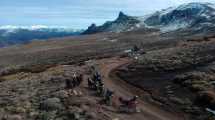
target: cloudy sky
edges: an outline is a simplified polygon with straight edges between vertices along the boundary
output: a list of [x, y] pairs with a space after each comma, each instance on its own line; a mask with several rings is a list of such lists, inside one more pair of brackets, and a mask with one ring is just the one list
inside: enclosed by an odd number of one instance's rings
[[122, 11], [130, 15], [135, 15], [139, 16], [147, 14], [157, 10], [163, 9], [171, 6], [175, 6], [183, 3], [192, 2], [215, 2], [215, 0], [106, 0], [108, 1], [100, 0], [0, 0], [0, 15], [1, 17], [0, 22], [0, 26], [7, 25], [27, 26], [36, 25], [59, 26], [65, 26], [74, 28], [78, 29], [85, 28], [92, 23], [101, 24], [108, 20], [112, 20], [116, 18], [119, 12]]

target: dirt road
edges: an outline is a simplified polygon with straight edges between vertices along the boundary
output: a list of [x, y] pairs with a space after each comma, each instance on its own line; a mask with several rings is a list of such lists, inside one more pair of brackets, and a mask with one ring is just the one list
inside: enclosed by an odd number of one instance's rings
[[[65, 76], [69, 78], [73, 77], [74, 72], [84, 73], [84, 78], [89, 77], [88, 65], [83, 64], [73, 65], [61, 65], [50, 68], [43, 72], [39, 73], [28, 73], [22, 72], [15, 74], [4, 76], [4, 81], [0, 85], [0, 97], [1, 110], [5, 111], [0, 113], [0, 119], [5, 115], [17, 115], [13, 112], [15, 108], [25, 108], [26, 104], [30, 104], [30, 107], [25, 109], [27, 110], [42, 113], [37, 115], [39, 116], [43, 114], [40, 108], [40, 103], [47, 99], [54, 98], [60, 99], [63, 104], [58, 113], [56, 113], [56, 118], [60, 113], [60, 117], [66, 117], [71, 118], [64, 113], [71, 112], [72, 115], [76, 112], [72, 111], [78, 109], [81, 111], [86, 111], [87, 114], [91, 114], [92, 120], [184, 120], [177, 114], [165, 111], [164, 112], [164, 108], [158, 107], [154, 105], [147, 103], [142, 96], [148, 94], [141, 90], [135, 87], [126, 83], [124, 80], [120, 80], [114, 73], [115, 70], [120, 67], [130, 63], [131, 61], [126, 58], [119, 58], [115, 57], [113, 58], [109, 58], [92, 61], [98, 65], [98, 68], [102, 74], [105, 83], [105, 87], [115, 91], [115, 95], [114, 99], [113, 106], [109, 106], [99, 103], [102, 101], [102, 97], [98, 96], [94, 90], [90, 90], [87, 86], [87, 80], [85, 80], [82, 85], [73, 89], [77, 92], [65, 89]], [[139, 106], [142, 112], [138, 113], [130, 114], [120, 113], [118, 108], [119, 106], [118, 97], [122, 97], [129, 98], [135, 95], [141, 96], [139, 102]], [[31, 119], [28, 112], [20, 114], [23, 120], [34, 120], [34, 115]], [[6, 109], [10, 105], [13, 109]], [[87, 117], [87, 115], [82, 115], [83, 118]], [[61, 116], [61, 114], [65, 114], [65, 116]]]
[[[137, 94], [137, 95], [142, 96], [139, 94], [144, 94], [144, 91], [141, 90], [135, 87], [128, 84], [122, 80], [121, 80], [114, 75], [112, 74], [115, 69], [119, 68], [119, 67], [130, 63], [132, 61], [126, 58], [107, 58], [109, 59], [105, 59], [99, 60], [97, 62], [98, 66], [104, 78], [105, 86], [110, 89], [114, 90], [116, 98], [114, 98], [116, 101], [119, 96], [122, 97], [131, 97]], [[145, 102], [140, 98], [139, 102], [139, 106], [141, 110], [141, 113], [129, 114], [117, 114], [114, 116], [118, 118], [121, 120], [121, 119], [126, 120], [184, 120], [184, 118], [178, 114], [165, 111], [160, 108]]]

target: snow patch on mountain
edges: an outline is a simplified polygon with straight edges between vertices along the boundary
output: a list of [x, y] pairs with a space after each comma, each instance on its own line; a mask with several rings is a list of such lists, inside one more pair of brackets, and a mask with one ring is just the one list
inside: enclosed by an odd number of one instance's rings
[[210, 3], [189, 3], [187, 4], [183, 4], [177, 7], [170, 7], [170, 8], [155, 12], [155, 13], [150, 15], [146, 18], [142, 19], [145, 24], [146, 27], [154, 28], [158, 28], [159, 29], [163, 32], [174, 31], [174, 30], [192, 27], [195, 29], [198, 28], [198, 29], [205, 25], [207, 25], [211, 23], [214, 23], [215, 15], [215, 5]]
[[158, 28], [162, 31], [160, 32], [167, 32], [176, 30], [188, 27], [189, 25], [190, 24], [186, 22], [180, 23], [182, 22], [177, 22], [170, 24], [166, 26], [162, 26]]
[[40, 25], [26, 26], [18, 26], [10, 25], [6, 25], [4, 26], [0, 26], [0, 30], [11, 30], [22, 29], [35, 30], [41, 29], [45, 29], [50, 28], [48, 26]]
[[16, 31], [21, 29], [23, 30], [36, 31], [40, 31], [38, 30], [42, 31], [53, 30], [60, 32], [78, 32], [83, 30], [77, 29], [73, 29], [69, 27], [63, 26], [53, 26], [39, 25], [25, 26], [21, 26], [7, 25], [3, 25], [5, 26], [0, 26], [0, 30], [7, 30], [7, 32], [16, 32]]
[[204, 3], [205, 4], [201, 3], [187, 3], [189, 4], [184, 4], [179, 6], [179, 7], [176, 8], [176, 10], [182, 10], [193, 9], [197, 9], [204, 10], [205, 9], [204, 5], [208, 5]]
[[[190, 3], [179, 5], [181, 6], [170, 7], [166, 9], [161, 10], [151, 14], [139, 17], [133, 16], [129, 16], [121, 12], [116, 20], [107, 22], [101, 26], [97, 26], [93, 24], [83, 33], [86, 34], [92, 34], [100, 32], [119, 32], [132, 31], [138, 29], [160, 29], [161, 32], [165, 32], [174, 31], [180, 29], [200, 30], [202, 28], [207, 31], [207, 29], [213, 30], [212, 29], [213, 25], [215, 28], [215, 5], [210, 3], [204, 3], [192, 2], [194, 3]], [[209, 26], [210, 28], [208, 29]]]
[[170, 7], [166, 9], [164, 9], [160, 12], [157, 13], [161, 15], [159, 16], [165, 15], [171, 12], [175, 9], [177, 8], [175, 7]]
[[45, 40], [50, 38], [63, 37], [79, 35], [84, 31], [82, 30], [78, 30], [66, 27], [54, 26], [35, 25], [29, 26], [19, 26], [7, 25], [5, 26], [0, 26], [0, 47], [4, 47], [10, 45], [18, 44], [22, 44], [30, 42], [35, 39], [37, 40], [41, 39]]
[[0, 26], [0, 29], [25, 29], [34, 30], [41, 29], [45, 29], [52, 28], [50, 29], [57, 28], [67, 28], [63, 26], [53, 26], [39, 25], [25, 26], [21, 26], [7, 25], [2, 25], [4, 26]]

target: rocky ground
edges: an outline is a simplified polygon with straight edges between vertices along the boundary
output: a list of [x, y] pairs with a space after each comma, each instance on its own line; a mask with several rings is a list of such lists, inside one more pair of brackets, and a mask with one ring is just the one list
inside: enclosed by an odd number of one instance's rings
[[[87, 83], [86, 79], [89, 74], [88, 62], [85, 64], [80, 66], [78, 65], [61, 65], [54, 67], [52, 67], [42, 72], [36, 73], [29, 73], [23, 72], [2, 77], [5, 80], [0, 83], [0, 97], [0, 102], [1, 108], [0, 119], [5, 120], [68, 120], [70, 119], [79, 120], [131, 120], [148, 119], [155, 120], [168, 120], [175, 119], [182, 120], [177, 113], [173, 112], [169, 112], [162, 110], [159, 107], [143, 102], [140, 98], [139, 105], [141, 112], [139, 113], [128, 114], [119, 112], [119, 105], [117, 97], [131, 97], [138, 93], [134, 90], [138, 88], [136, 88], [128, 85], [122, 81], [117, 80], [115, 76], [110, 77], [110, 72], [120, 66], [130, 63], [130, 60], [127, 58], [108, 58], [95, 61], [98, 67], [102, 73], [105, 84], [106, 87], [115, 91], [115, 99], [113, 102], [113, 106], [108, 106], [101, 103], [102, 98], [96, 95], [96, 92], [91, 90], [87, 87]], [[84, 82], [78, 87], [73, 90], [65, 89], [65, 78], [71, 78], [74, 72], [83, 73], [84, 75]], [[118, 85], [119, 81], [122, 85]]]
[[172, 110], [174, 107], [174, 110], [188, 116], [187, 120], [188, 119], [199, 120], [203, 120], [214, 119], [213, 114], [207, 111], [214, 108], [215, 94], [214, 82], [215, 78], [214, 73], [214, 57], [215, 49], [214, 45], [215, 43], [214, 38], [207, 38], [209, 39], [197, 40], [192, 40], [184, 41], [179, 43], [174, 47], [162, 49], [151, 51], [146, 54], [138, 56], [138, 60], [134, 63], [125, 67], [120, 69], [117, 73], [120, 77], [130, 83], [143, 89], [149, 93], [153, 97], [147, 101], [156, 102], [162, 106], [170, 106], [166, 109]]
[[9, 75], [3, 77], [4, 81], [0, 85], [1, 92], [0, 95], [1, 112], [0, 117], [1, 119], [14, 120], [60, 120], [77, 119], [86, 120], [93, 119], [91, 120], [98, 119], [108, 119], [109, 117], [102, 113], [98, 114], [99, 110], [99, 99], [94, 93], [89, 91], [86, 84], [81, 85], [81, 86], [76, 88], [74, 92], [65, 88], [65, 79], [70, 79], [75, 72], [82, 73], [87, 73], [86, 66], [62, 65], [50, 68], [42, 72], [36, 73], [31, 73], [23, 72], [15, 74]]
[[[135, 31], [115, 34], [113, 33], [104, 33], [86, 36], [62, 38], [45, 41], [39, 41], [19, 46], [14, 46], [0, 49], [0, 119], [5, 120], [67, 120], [71, 119], [90, 120], [140, 120], [144, 119], [149, 120], [215, 120], [211, 110], [215, 108], [215, 100], [214, 83], [215, 79], [214, 72], [215, 40], [213, 36], [209, 37], [204, 37], [200, 35], [191, 36], [187, 37], [180, 34], [167, 33], [165, 34], [154, 31], [148, 32], [144, 31]], [[120, 103], [114, 102], [113, 106], [100, 105], [101, 97], [96, 96], [95, 92], [88, 89], [86, 83], [86, 79], [88, 76], [88, 62], [90, 59], [96, 64], [101, 72], [107, 88], [113, 89], [116, 93], [116, 98], [121, 96], [129, 98], [135, 95], [140, 95], [139, 104], [142, 113], [129, 114], [119, 113], [118, 108]], [[84, 74], [85, 81], [73, 91], [65, 89], [65, 79], [70, 79], [75, 71]], [[141, 49], [139, 52], [133, 54], [128, 52], [135, 46]]]

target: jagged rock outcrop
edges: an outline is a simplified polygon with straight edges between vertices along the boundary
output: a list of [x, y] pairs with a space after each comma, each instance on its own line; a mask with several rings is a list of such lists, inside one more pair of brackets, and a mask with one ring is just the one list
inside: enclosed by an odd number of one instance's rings
[[117, 32], [128, 31], [132, 29], [134, 29], [135, 25], [136, 25], [141, 22], [135, 17], [128, 16], [126, 15], [122, 12], [120, 12], [118, 17], [117, 19], [113, 21], [109, 21], [104, 24], [100, 26], [95, 26], [97, 25], [93, 24], [89, 27], [88, 28], [87, 30], [82, 33], [84, 34], [90, 34], [102, 32]]

